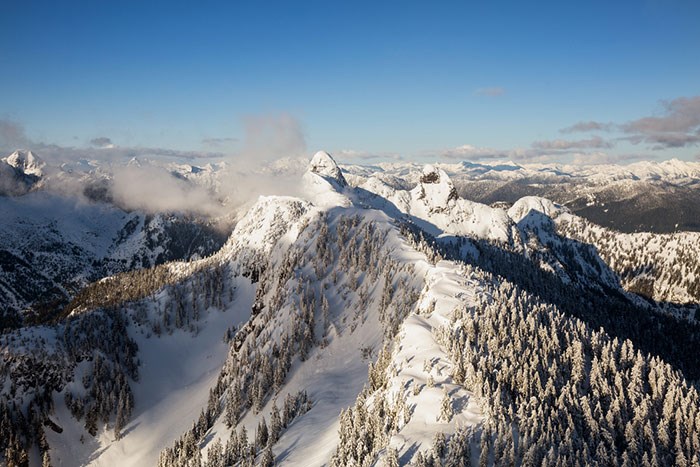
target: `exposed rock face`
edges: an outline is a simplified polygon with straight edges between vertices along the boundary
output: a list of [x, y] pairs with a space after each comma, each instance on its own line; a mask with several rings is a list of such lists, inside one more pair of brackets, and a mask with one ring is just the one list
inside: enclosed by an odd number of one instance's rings
[[443, 210], [452, 202], [456, 201], [459, 197], [453, 183], [445, 172], [430, 165], [426, 165], [423, 170], [419, 185], [417, 188], [419, 192], [419, 198], [424, 199], [434, 209]]

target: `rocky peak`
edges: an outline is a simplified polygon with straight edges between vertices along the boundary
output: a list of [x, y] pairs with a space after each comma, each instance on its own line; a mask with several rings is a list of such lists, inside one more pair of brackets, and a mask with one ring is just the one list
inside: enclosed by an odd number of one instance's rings
[[6, 163], [15, 168], [22, 171], [25, 175], [33, 175], [39, 177], [43, 176], [43, 169], [46, 165], [44, 161], [37, 156], [32, 151], [26, 150], [18, 150], [9, 155], [5, 160]]
[[330, 154], [324, 151], [318, 151], [313, 157], [309, 165], [308, 171], [329, 179], [333, 180], [341, 187], [346, 187], [348, 184], [337, 164]]
[[424, 167], [418, 187], [415, 188], [419, 190], [419, 198], [424, 200], [429, 204], [436, 207], [446, 207], [450, 202], [459, 198], [454, 185], [447, 174], [441, 169], [437, 168], [429, 164]]

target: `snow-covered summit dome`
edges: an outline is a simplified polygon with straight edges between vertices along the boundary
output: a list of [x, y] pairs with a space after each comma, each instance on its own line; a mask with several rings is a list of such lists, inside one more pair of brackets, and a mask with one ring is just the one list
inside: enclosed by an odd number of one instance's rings
[[531, 196], [527, 196], [518, 200], [508, 211], [508, 215], [516, 223], [527, 217], [530, 212], [533, 211], [539, 212], [551, 218], [555, 218], [562, 212], [568, 212], [568, 209], [546, 198]]
[[308, 171], [320, 175], [328, 179], [331, 179], [338, 183], [341, 187], [346, 187], [348, 184], [337, 164], [330, 154], [324, 151], [318, 151], [313, 157], [309, 165]]

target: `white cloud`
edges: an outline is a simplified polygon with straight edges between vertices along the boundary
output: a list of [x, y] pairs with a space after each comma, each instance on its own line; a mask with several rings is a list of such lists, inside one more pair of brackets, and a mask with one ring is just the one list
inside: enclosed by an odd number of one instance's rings
[[614, 147], [612, 143], [598, 136], [595, 136], [589, 139], [579, 140], [561, 140], [563, 139], [536, 141], [530, 146], [537, 149], [550, 150], [565, 150], [581, 148], [609, 148]]
[[213, 216], [222, 214], [222, 206], [215, 201], [211, 193], [202, 187], [175, 177], [165, 169], [152, 166], [145, 166], [135, 167], [127, 166], [113, 168], [113, 181], [111, 189], [112, 195], [117, 204], [128, 209], [135, 209], [153, 213], [174, 211], [195, 213]]
[[243, 117], [245, 135], [243, 141], [243, 148], [240, 154], [236, 156], [239, 161], [258, 163], [262, 161], [269, 161], [283, 157], [292, 157], [306, 154], [307, 149], [305, 135], [300, 121], [286, 112], [277, 114], [255, 115]]
[[700, 95], [691, 97], [681, 97], [668, 101], [660, 101], [661, 109], [660, 115], [641, 118], [624, 123], [603, 123], [592, 121], [577, 123], [560, 131], [566, 133], [592, 131], [616, 131], [628, 135], [619, 139], [628, 141], [634, 144], [647, 143], [655, 150], [692, 146], [700, 143]]

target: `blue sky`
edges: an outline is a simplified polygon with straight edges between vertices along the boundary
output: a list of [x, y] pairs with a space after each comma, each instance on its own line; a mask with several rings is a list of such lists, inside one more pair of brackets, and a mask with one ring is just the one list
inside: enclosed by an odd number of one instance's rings
[[[275, 138], [274, 152], [334, 151], [345, 159], [401, 156], [416, 159], [490, 159], [590, 161], [681, 158], [693, 161], [700, 151], [700, 1], [471, 2], [102, 2], [37, 2], [29, 0], [3, 0], [0, 13], [0, 148], [22, 143], [50, 151], [49, 147], [93, 147], [110, 143], [123, 148], [158, 148], [179, 151], [236, 154]], [[581, 122], [596, 122], [595, 131], [560, 131]]]

